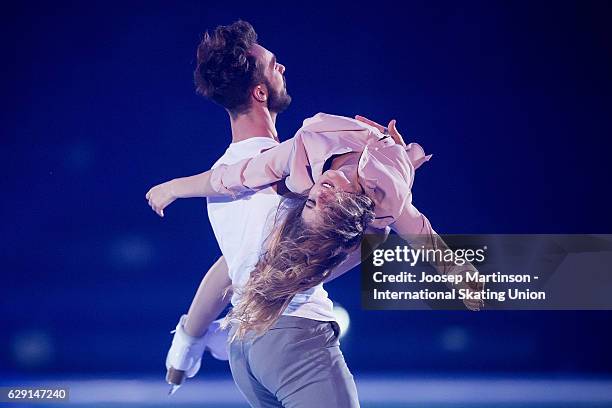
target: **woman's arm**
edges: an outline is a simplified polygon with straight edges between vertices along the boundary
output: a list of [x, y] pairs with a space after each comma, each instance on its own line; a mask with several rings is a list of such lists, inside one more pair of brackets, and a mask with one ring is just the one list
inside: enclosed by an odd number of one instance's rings
[[[390, 227], [403, 239], [408, 242], [411, 247], [440, 250], [444, 253], [448, 246], [432, 227], [430, 222], [412, 203], [412, 196], [410, 195], [400, 215]], [[441, 261], [431, 263], [438, 273], [442, 275], [461, 275], [465, 277], [465, 272], [477, 272], [477, 270], [471, 263], [467, 262], [462, 265], [458, 265], [451, 261], [447, 262]], [[474, 299], [465, 299], [464, 303], [470, 310], [479, 310], [482, 305], [482, 301]], [[466, 288], [470, 290], [479, 291], [483, 289], [482, 284], [468, 282]], [[466, 285], [465, 279], [463, 284]]]
[[[400, 215], [390, 227], [413, 248], [438, 249], [443, 251], [448, 248], [446, 244], [443, 240], [432, 227], [430, 222], [412, 203], [412, 196], [410, 195]], [[440, 275], [458, 274], [462, 273], [468, 270], [472, 271], [476, 269], [472, 265], [467, 263], [460, 267], [451, 263], [440, 262], [433, 265]]]
[[145, 196], [152, 209], [163, 218], [165, 208], [178, 198], [207, 197], [213, 197], [222, 196], [235, 198], [236, 194], [246, 191], [253, 191], [264, 188], [271, 184], [281, 180], [289, 175], [291, 156], [293, 151], [294, 139], [290, 139], [251, 158], [244, 159], [231, 165], [221, 165], [205, 172], [191, 176], [174, 179], [151, 188]]
[[206, 197], [219, 195], [213, 188], [211, 184], [212, 169], [196, 175], [174, 179], [164, 183], [154, 186], [147, 192], [145, 197], [148, 201], [149, 206], [160, 216], [164, 217], [164, 209], [178, 198]]

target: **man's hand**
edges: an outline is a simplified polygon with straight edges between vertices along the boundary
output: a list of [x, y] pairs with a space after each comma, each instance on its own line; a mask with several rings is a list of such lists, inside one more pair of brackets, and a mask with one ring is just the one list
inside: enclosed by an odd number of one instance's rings
[[164, 209], [174, 201], [175, 201], [177, 197], [174, 192], [173, 185], [173, 180], [172, 180], [153, 187], [147, 192], [145, 197], [148, 201], [149, 206], [161, 217], [164, 217]]
[[405, 148], [406, 145], [401, 135], [398, 131], [396, 127], [396, 120], [394, 119], [390, 121], [387, 128], [367, 118], [360, 115], [356, 115], [355, 119], [362, 122], [374, 127], [378, 129], [381, 133], [390, 135], [396, 143]]

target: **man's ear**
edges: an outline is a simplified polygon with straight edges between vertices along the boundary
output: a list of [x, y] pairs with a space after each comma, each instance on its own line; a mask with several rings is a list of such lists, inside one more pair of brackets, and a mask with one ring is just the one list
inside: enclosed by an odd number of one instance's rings
[[266, 85], [262, 83], [255, 86], [252, 91], [252, 95], [255, 100], [261, 103], [263, 103], [267, 102], [268, 96], [268, 91]]

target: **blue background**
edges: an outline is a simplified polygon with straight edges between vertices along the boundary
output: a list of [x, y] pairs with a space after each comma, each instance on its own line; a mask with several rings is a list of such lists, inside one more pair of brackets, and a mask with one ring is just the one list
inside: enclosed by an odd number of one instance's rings
[[[202, 275], [220, 254], [207, 219], [203, 199], [180, 200], [167, 209], [163, 221], [148, 209], [143, 194], [158, 182], [208, 169], [230, 143], [229, 117], [222, 109], [196, 95], [192, 81], [196, 47], [203, 31], [242, 18], [254, 24], [261, 41], [286, 67], [287, 86], [294, 102], [276, 123], [282, 140], [291, 137], [305, 118], [320, 111], [346, 115], [362, 114], [382, 122], [395, 118], [406, 140], [420, 142], [435, 157], [417, 172], [413, 200], [440, 233], [611, 233], [609, 191], [610, 166], [611, 54], [610, 3], [599, 1], [578, 2], [526, 1], [409, 2], [399, 8], [394, 3], [376, 2], [376, 6], [330, 2], [297, 8], [287, 4], [183, 1], [179, 2], [67, 3], [27, 3], [3, 13], [2, 111], [0, 262], [2, 277], [0, 304], [0, 371], [6, 374], [149, 373], [164, 375], [163, 362], [178, 315], [186, 311]], [[360, 309], [358, 272], [327, 285], [330, 296], [351, 312], [351, 328], [341, 345], [353, 371], [431, 373], [459, 371], [611, 374], [612, 366], [610, 312], [367, 312]], [[228, 370], [225, 363], [207, 361], [210, 372]]]

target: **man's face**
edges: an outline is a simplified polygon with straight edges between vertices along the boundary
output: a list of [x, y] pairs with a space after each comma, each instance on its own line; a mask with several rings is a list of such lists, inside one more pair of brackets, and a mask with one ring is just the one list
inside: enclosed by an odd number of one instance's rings
[[251, 54], [257, 59], [258, 64], [264, 75], [264, 82], [268, 90], [268, 107], [272, 112], [279, 113], [286, 109], [291, 102], [291, 98], [286, 89], [286, 84], [284, 74], [286, 67], [276, 61], [276, 56], [271, 52], [258, 44], [254, 44], [251, 50]]

